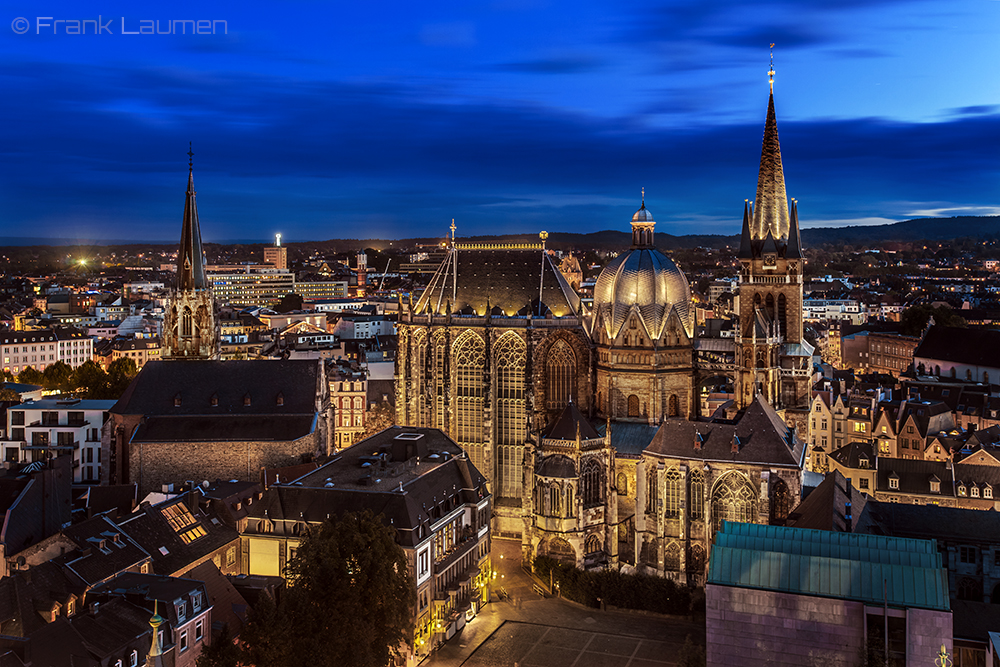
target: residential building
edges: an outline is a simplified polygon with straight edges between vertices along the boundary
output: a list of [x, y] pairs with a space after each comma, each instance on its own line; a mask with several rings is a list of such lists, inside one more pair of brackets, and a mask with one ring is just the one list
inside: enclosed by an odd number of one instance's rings
[[333, 410], [333, 431], [334, 447], [338, 450], [348, 447], [359, 441], [365, 432], [366, 426], [365, 420], [368, 408], [367, 393], [368, 376], [358, 367], [354, 367], [344, 364], [333, 364], [328, 367], [328, 375], [330, 387], [330, 399]]
[[94, 341], [87, 333], [75, 328], [65, 327], [60, 327], [53, 330], [58, 342], [57, 351], [57, 360], [62, 361], [75, 369], [93, 358], [94, 354]]
[[31, 368], [41, 371], [58, 360], [59, 356], [59, 340], [55, 332], [48, 329], [25, 331], [0, 331], [0, 358], [3, 362], [3, 370], [16, 375], [27, 368]]

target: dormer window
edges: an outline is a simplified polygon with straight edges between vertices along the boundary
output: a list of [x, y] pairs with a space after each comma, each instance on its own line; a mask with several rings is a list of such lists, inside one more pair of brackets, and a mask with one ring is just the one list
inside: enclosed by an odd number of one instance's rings
[[246, 406], [250, 406], [251, 404], [251, 398], [249, 393], [248, 393], [244, 396], [243, 401], [243, 405]]
[[983, 497], [987, 499], [992, 499], [993, 495], [992, 486], [988, 485], [984, 485], [983, 492]]
[[867, 469], [869, 466], [869, 461], [867, 457], [867, 456], [862, 455], [859, 459], [859, 467], [863, 469]]
[[187, 614], [187, 605], [186, 601], [182, 599], [175, 602], [175, 605], [178, 621], [185, 621]]
[[284, 397], [282, 392], [278, 392], [276, 399], [276, 402], [277, 406], [283, 406], [284, 404]]
[[892, 490], [899, 490], [899, 480], [898, 476], [890, 476], [889, 480], [889, 488]]
[[217, 394], [213, 394], [210, 399], [210, 404], [213, 408], [214, 407], [218, 406], [219, 400]]
[[977, 485], [973, 484], [970, 488], [970, 496], [976, 498], [980, 497], [979, 489]]
[[180, 407], [181, 405], [181, 396], [178, 392], [178, 394], [176, 394], [173, 400], [174, 404], [174, 407]]
[[940, 481], [935, 475], [930, 481], [930, 493], [940, 493]]
[[967, 489], [965, 485], [963, 484], [959, 484], [958, 487], [958, 495], [964, 497], [967, 495]]

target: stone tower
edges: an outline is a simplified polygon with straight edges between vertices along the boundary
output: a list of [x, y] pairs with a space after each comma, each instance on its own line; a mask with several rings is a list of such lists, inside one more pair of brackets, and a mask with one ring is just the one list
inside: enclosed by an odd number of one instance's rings
[[738, 257], [741, 263], [739, 294], [739, 325], [736, 338], [737, 400], [740, 407], [747, 407], [759, 393], [774, 407], [795, 407], [807, 401], [813, 347], [802, 338], [803, 260], [796, 201], [789, 206], [785, 187], [774, 105], [772, 76], [755, 203], [745, 203], [741, 242]]
[[177, 281], [171, 292], [164, 322], [163, 359], [217, 359], [219, 355], [220, 327], [211, 285], [207, 278], [193, 180], [193, 165], [189, 160], [189, 178], [182, 227], [181, 241], [177, 258]]

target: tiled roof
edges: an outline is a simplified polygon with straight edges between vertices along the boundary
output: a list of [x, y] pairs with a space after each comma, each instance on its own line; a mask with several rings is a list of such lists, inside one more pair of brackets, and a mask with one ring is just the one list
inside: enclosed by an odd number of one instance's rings
[[576, 404], [571, 401], [542, 434], [543, 438], [559, 440], [576, 440], [578, 433], [582, 441], [596, 439], [601, 437], [590, 423], [577, 408]]
[[[642, 423], [628, 422], [611, 422], [611, 445], [617, 455], [638, 458], [652, 441], [658, 430], [659, 426]], [[607, 429], [607, 423], [599, 423], [596, 428], [600, 437], [604, 437]]]
[[[105, 516], [98, 516], [62, 530], [63, 535], [73, 541], [80, 550], [80, 555], [69, 557], [64, 565], [89, 585], [95, 585], [130, 568], [136, 568], [151, 556], [144, 550], [121, 529]], [[104, 549], [99, 548], [102, 540], [104, 544]]]

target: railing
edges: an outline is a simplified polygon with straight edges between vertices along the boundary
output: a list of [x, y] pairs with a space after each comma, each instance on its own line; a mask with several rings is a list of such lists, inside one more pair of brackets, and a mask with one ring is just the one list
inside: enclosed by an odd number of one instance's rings
[[434, 563], [434, 573], [439, 574], [445, 570], [471, 551], [478, 543], [478, 540], [474, 535], [459, 543]]

